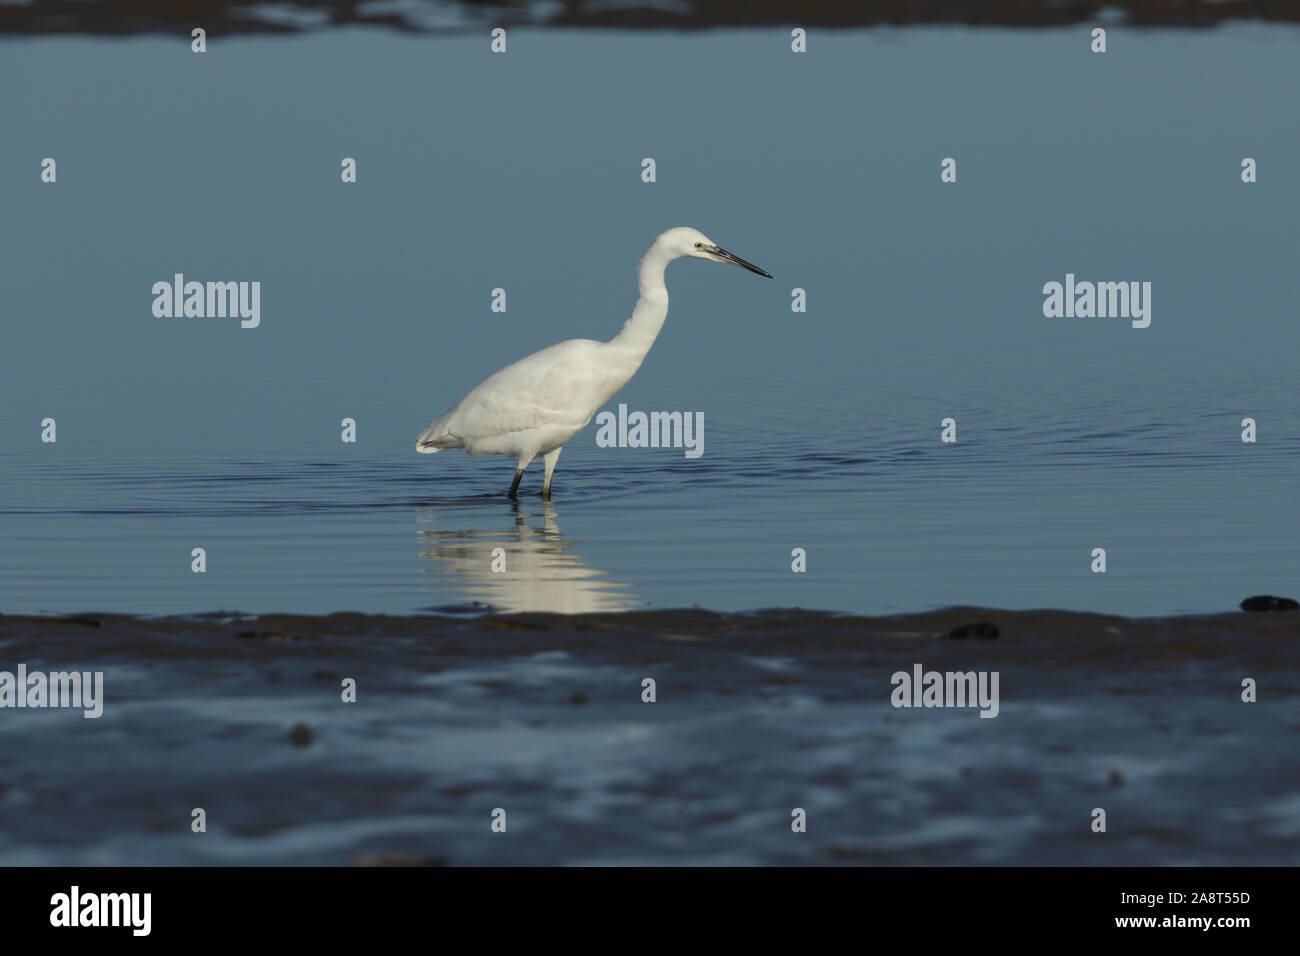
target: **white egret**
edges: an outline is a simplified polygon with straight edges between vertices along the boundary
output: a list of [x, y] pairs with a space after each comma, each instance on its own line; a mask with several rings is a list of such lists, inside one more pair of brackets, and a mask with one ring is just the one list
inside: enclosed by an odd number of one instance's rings
[[553, 474], [562, 446], [584, 428], [598, 409], [632, 378], [658, 336], [668, 312], [668, 297], [664, 277], [667, 265], [676, 258], [689, 257], [734, 264], [770, 278], [770, 273], [724, 250], [694, 228], [674, 227], [660, 235], [641, 259], [638, 272], [640, 295], [632, 314], [618, 334], [608, 342], [574, 338], [535, 352], [491, 375], [418, 435], [416, 450], [427, 454], [450, 448], [465, 448], [469, 454], [503, 454], [517, 457], [517, 470], [508, 495], [514, 498], [527, 465], [540, 454], [544, 459], [543, 497], [549, 497]]

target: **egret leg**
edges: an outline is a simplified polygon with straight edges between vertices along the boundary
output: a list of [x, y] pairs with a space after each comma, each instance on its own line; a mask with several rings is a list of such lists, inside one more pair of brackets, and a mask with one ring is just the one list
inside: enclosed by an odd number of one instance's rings
[[544, 483], [542, 493], [543, 498], [549, 499], [551, 496], [550, 491], [553, 473], [562, 448], [557, 448], [544, 456], [544, 464], [545, 468]]
[[533, 455], [526, 458], [522, 457], [518, 459], [516, 473], [508, 495], [512, 499], [517, 499], [517, 493], [520, 482], [525, 471], [529, 463], [533, 460]]

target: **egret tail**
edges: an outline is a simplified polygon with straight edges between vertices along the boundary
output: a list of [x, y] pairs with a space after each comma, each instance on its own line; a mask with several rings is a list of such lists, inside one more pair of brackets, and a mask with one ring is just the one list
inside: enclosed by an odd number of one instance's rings
[[464, 446], [464, 441], [448, 433], [447, 428], [448, 421], [453, 413], [449, 412], [435, 421], [420, 433], [417, 439], [416, 450], [421, 453], [432, 454], [444, 449]]

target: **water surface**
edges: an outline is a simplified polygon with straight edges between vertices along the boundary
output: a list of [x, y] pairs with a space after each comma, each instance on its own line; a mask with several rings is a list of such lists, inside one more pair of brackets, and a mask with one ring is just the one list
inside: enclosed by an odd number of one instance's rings
[[[429, 38], [343, 29], [292, 40], [215, 37], [202, 57], [176, 39], [4, 41], [0, 84], [25, 93], [0, 103], [0, 191], [11, 227], [0, 236], [0, 292], [6, 309], [0, 365], [0, 608], [9, 612], [408, 611], [445, 604], [582, 611], [699, 605], [724, 611], [785, 604], [881, 614], [961, 603], [1151, 614], [1227, 610], [1248, 594], [1297, 590], [1296, 248], [1293, 97], [1300, 71], [1295, 28], [1236, 25], [1209, 32], [1111, 30], [1111, 53], [1088, 54], [1086, 31], [917, 29], [814, 34], [808, 55], [791, 55], [786, 32], [761, 30], [695, 35], [515, 30], [507, 55], [491, 56], [484, 37]], [[706, 450], [596, 448], [594, 423], [563, 451], [550, 508], [539, 500], [540, 461], [517, 508], [504, 498], [513, 463], [500, 457], [416, 456], [413, 436], [486, 374], [564, 337], [610, 338], [633, 307], [635, 261], [660, 230], [690, 223], [778, 278], [691, 261], [669, 268], [670, 317], [645, 366], [608, 408], [703, 412]], [[153, 317], [151, 285], [179, 271], [192, 279], [261, 281], [262, 323]], [[1152, 281], [1152, 323], [1043, 317], [1041, 286], [1065, 278]], [[42, 157], [58, 159], [58, 183], [38, 182]], [[359, 182], [338, 182], [343, 156], [358, 159]], [[1258, 159], [1259, 183], [1239, 181], [1242, 156]], [[939, 183], [939, 161], [958, 159], [958, 183]], [[1242, 418], [1258, 421], [1259, 443], [1241, 443]], [[43, 418], [58, 420], [57, 444], [39, 441]], [[1094, 547], [1108, 551], [1107, 574], [1089, 572]], [[791, 313], [791, 289], [807, 290], [808, 312]], [[343, 418], [356, 419], [358, 443], [339, 441]], [[957, 420], [958, 443], [938, 441], [946, 417]], [[657, 159], [658, 182], [640, 182], [645, 156]], [[191, 572], [193, 548], [207, 549], [207, 573]], [[807, 550], [807, 573], [790, 572], [794, 548]], [[496, 287], [509, 295], [505, 314], [488, 309]], [[491, 572], [496, 547], [506, 549], [507, 572]]]

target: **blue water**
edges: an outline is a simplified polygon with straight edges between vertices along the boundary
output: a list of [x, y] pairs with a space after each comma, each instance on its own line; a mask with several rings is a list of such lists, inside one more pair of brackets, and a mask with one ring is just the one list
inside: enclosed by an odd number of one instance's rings
[[[0, 196], [7, 226], [0, 235], [0, 612], [407, 611], [449, 605], [582, 610], [699, 605], [723, 611], [786, 604], [879, 614], [957, 604], [1098, 610], [1135, 615], [1226, 610], [1251, 593], [1300, 591], [1296, 276], [1298, 30], [1245, 24], [1211, 32], [1111, 30], [1111, 53], [1090, 55], [1086, 31], [878, 30], [813, 35], [809, 54], [793, 55], [781, 31], [646, 35], [513, 31], [508, 54], [490, 55], [485, 37], [428, 38], [343, 29], [291, 40], [215, 38], [201, 57], [182, 39], [48, 39], [0, 43]], [[635, 302], [634, 264], [660, 230], [691, 224], [777, 278], [695, 261], [671, 266], [669, 322], [640, 372], [608, 408], [703, 412], [706, 450], [597, 448], [594, 422], [563, 451], [550, 507], [540, 500], [541, 462], [531, 468], [518, 509], [504, 498], [514, 467], [507, 458], [415, 454], [414, 435], [491, 371], [556, 340], [614, 335]], [[179, 272], [196, 281], [261, 281], [261, 327], [242, 330], [237, 320], [155, 318], [151, 286]], [[1152, 282], [1152, 323], [1043, 317], [1041, 287], [1066, 277]], [[342, 157], [357, 158], [359, 182], [339, 183]], [[958, 183], [940, 184], [939, 161], [957, 158]], [[1259, 161], [1259, 183], [1240, 182], [1242, 157]], [[57, 159], [58, 183], [39, 182], [43, 157]], [[342, 418], [357, 420], [357, 443], [339, 441]], [[957, 420], [957, 444], [939, 442], [945, 417]], [[1245, 416], [1258, 421], [1258, 443], [1240, 441]], [[807, 573], [791, 573], [792, 549], [807, 549]], [[57, 419], [57, 443], [39, 440], [44, 417]], [[793, 288], [807, 290], [808, 312], [790, 312]], [[645, 156], [657, 159], [657, 183], [640, 181]], [[1096, 547], [1107, 549], [1107, 573], [1089, 571]], [[507, 289], [507, 312], [489, 310], [495, 287]], [[206, 549], [207, 572], [190, 571], [196, 547]], [[506, 572], [491, 571], [493, 548], [505, 548]]]

